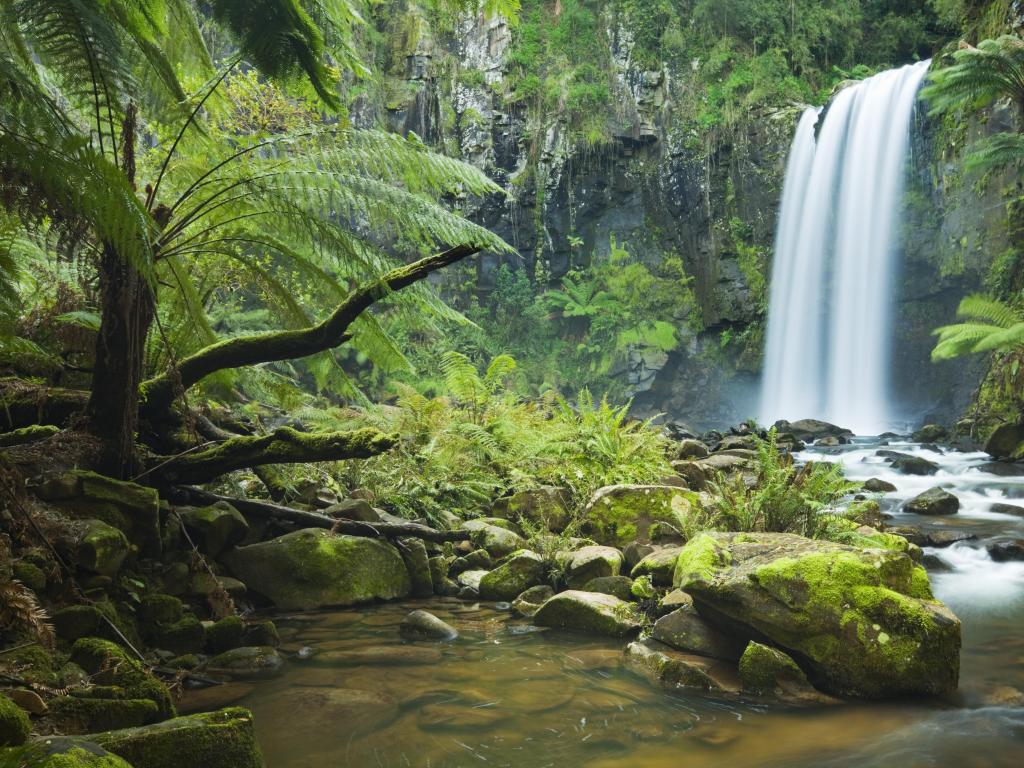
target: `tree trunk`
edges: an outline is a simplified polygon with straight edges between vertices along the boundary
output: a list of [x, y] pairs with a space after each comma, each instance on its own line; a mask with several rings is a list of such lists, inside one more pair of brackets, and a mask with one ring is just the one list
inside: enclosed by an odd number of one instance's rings
[[146, 338], [154, 317], [154, 299], [152, 291], [143, 275], [111, 249], [106, 248], [99, 264], [102, 307], [101, 323], [96, 345], [96, 358], [87, 413], [88, 431], [102, 441], [103, 446], [98, 465], [101, 471], [115, 477], [126, 478], [135, 474], [139, 467], [135, 444], [138, 419], [139, 389], [141, 383]]

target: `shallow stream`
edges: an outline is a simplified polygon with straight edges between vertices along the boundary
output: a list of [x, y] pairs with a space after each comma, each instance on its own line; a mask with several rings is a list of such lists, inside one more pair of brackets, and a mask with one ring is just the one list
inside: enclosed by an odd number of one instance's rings
[[[309, 647], [315, 652], [305, 661], [293, 660], [281, 678], [256, 684], [236, 683], [191, 695], [184, 708], [218, 707], [231, 700], [253, 709], [268, 768], [339, 768], [343, 766], [473, 766], [678, 768], [688, 766], [831, 766], [1016, 768], [1024, 763], [1024, 618], [1024, 562], [994, 562], [984, 548], [998, 539], [1024, 538], [1024, 517], [990, 511], [992, 503], [1024, 504], [1024, 476], [998, 475], [984, 469], [988, 457], [979, 453], [943, 453], [901, 442], [885, 447], [937, 461], [942, 471], [930, 478], [895, 474], [875, 452], [879, 442], [862, 440], [828, 454], [811, 450], [802, 459], [842, 461], [851, 479], [883, 478], [900, 489], [879, 498], [897, 525], [914, 525], [930, 531], [961, 531], [976, 537], [944, 548], [927, 548], [934, 590], [963, 620], [963, 646], [960, 691], [948, 700], [841, 705], [809, 709], [789, 708], [756, 700], [720, 700], [689, 690], [660, 688], [620, 666], [623, 643], [539, 630], [490, 604], [438, 599], [277, 618], [287, 648]], [[426, 608], [459, 629], [460, 639], [448, 644], [404, 644], [398, 638], [398, 623], [412, 608]], [[900, 502], [937, 484], [961, 497], [960, 514], [947, 518], [926, 518], [899, 512]]]

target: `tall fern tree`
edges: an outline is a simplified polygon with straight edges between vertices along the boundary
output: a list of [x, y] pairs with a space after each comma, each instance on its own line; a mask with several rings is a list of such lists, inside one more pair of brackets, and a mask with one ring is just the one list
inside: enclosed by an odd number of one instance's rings
[[[349, 340], [351, 327], [371, 304], [439, 268], [486, 248], [507, 249], [500, 240], [437, 204], [441, 196], [494, 193], [497, 187], [474, 169], [431, 153], [416, 140], [348, 129], [343, 121], [226, 147], [201, 130], [225, 80], [237, 68], [252, 65], [277, 80], [305, 79], [328, 111], [338, 111], [336, 69], [358, 67], [347, 43], [358, 16], [347, 0], [215, 0], [206, 4], [219, 28], [231, 35], [237, 52], [216, 69], [201, 29], [199, 4], [193, 0], [0, 0], [0, 203], [26, 227], [66, 255], [92, 260], [99, 278], [101, 313], [91, 391], [86, 411], [88, 428], [104, 445], [101, 467], [123, 475], [133, 471], [140, 402], [150, 416], [167, 415], [174, 396], [211, 374], [229, 368], [314, 354]], [[189, 300], [188, 273], [200, 256], [230, 259], [250, 266], [267, 254], [330, 283], [342, 267], [346, 276], [362, 275], [365, 281], [320, 322], [278, 333], [216, 341], [182, 360], [177, 368], [143, 384], [146, 340], [157, 317], [159, 291], [176, 290]], [[384, 245], [395, 245], [419, 252], [452, 246], [441, 253], [390, 271]], [[153, 154], [139, 151], [139, 137], [168, 134]], [[188, 80], [206, 81], [194, 94], [182, 85]]]

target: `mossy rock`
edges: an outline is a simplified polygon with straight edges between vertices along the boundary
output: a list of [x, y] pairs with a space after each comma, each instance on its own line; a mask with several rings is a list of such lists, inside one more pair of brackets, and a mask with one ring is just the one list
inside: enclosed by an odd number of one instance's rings
[[19, 746], [27, 740], [31, 729], [30, 723], [27, 713], [16, 704], [4, 695], [0, 694], [0, 746]]
[[946, 607], [933, 598], [926, 573], [908, 554], [884, 549], [864, 549], [787, 534], [704, 534], [693, 539], [680, 554], [675, 573], [675, 584], [691, 595], [700, 614], [748, 636], [765, 638], [791, 655], [807, 673], [814, 685], [833, 694], [872, 698], [919, 694], [944, 694], [956, 689], [959, 670], [960, 622]]
[[79, 738], [58, 736], [34, 741], [15, 749], [0, 749], [0, 768], [134, 768], [121, 758], [106, 751], [93, 742]]
[[202, 553], [216, 559], [226, 550], [242, 542], [249, 530], [249, 526], [246, 520], [236, 509], [226, 502], [217, 502], [216, 504], [200, 508], [178, 508], [177, 512], [190, 536]]
[[637, 631], [640, 626], [640, 616], [632, 604], [610, 595], [572, 590], [555, 595], [545, 602], [534, 615], [533, 620], [537, 625], [603, 636], [622, 637]]
[[401, 555], [394, 546], [376, 539], [351, 536], [336, 536], [319, 529], [305, 529], [288, 534], [269, 541], [232, 550], [225, 558], [228, 565], [250, 588], [266, 597], [279, 608], [309, 610], [327, 606], [341, 606], [369, 602], [375, 599], [393, 599], [407, 596], [412, 589], [409, 574]]
[[95, 734], [91, 737], [98, 745], [128, 761], [135, 768], [180, 768], [184, 766], [201, 766], [205, 768], [264, 768], [264, 763], [255, 737], [252, 714], [246, 709], [235, 707], [213, 712], [180, 717], [152, 725]]
[[160, 719], [158, 706], [152, 699], [98, 698], [71, 695], [55, 697], [49, 703], [50, 716], [52, 721], [62, 733], [73, 734], [83, 734], [97, 731], [138, 726], [154, 722]]
[[150, 699], [156, 703], [160, 719], [175, 716], [175, 710], [168, 688], [145, 670], [140, 663], [119, 646], [112, 642], [97, 638], [83, 638], [75, 642], [71, 652], [71, 661], [88, 673], [95, 684], [117, 686], [123, 689], [125, 699]]
[[124, 533], [116, 528], [100, 520], [87, 520], [83, 531], [78, 540], [76, 548], [76, 560], [79, 566], [89, 571], [105, 576], [112, 577], [117, 574], [129, 553], [129, 543]]
[[615, 485], [598, 489], [587, 505], [584, 515], [584, 531], [600, 544], [621, 548], [633, 541], [649, 543], [652, 524], [656, 522], [677, 523], [680, 516], [685, 517], [700, 502], [695, 492], [668, 485]]
[[245, 622], [239, 616], [228, 616], [211, 625], [206, 631], [206, 649], [213, 654], [218, 654], [242, 646], [246, 628]]
[[526, 550], [518, 550], [510, 555], [496, 568], [485, 575], [481, 580], [479, 586], [479, 595], [482, 600], [510, 601], [526, 590], [543, 582], [546, 574], [545, 564], [539, 554]]

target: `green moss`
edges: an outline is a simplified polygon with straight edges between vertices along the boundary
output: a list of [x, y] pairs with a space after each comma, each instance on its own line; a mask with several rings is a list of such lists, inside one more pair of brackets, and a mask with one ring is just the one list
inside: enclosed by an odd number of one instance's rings
[[71, 661], [78, 665], [89, 674], [94, 683], [104, 685], [117, 685], [124, 689], [124, 697], [130, 699], [150, 699], [156, 703], [160, 718], [174, 717], [175, 711], [169, 691], [161, 682], [146, 672], [142, 665], [119, 646], [111, 642], [97, 638], [83, 638], [75, 642], [71, 652]]
[[205, 768], [265, 768], [255, 737], [252, 714], [248, 710], [240, 708], [229, 708], [213, 712], [177, 718], [153, 725], [96, 734], [92, 737], [101, 747], [122, 757], [135, 768], [180, 768], [184, 766], [201, 766]]
[[0, 747], [9, 746], [18, 746], [24, 743], [29, 735], [31, 727], [27, 714], [10, 699], [0, 693]]

